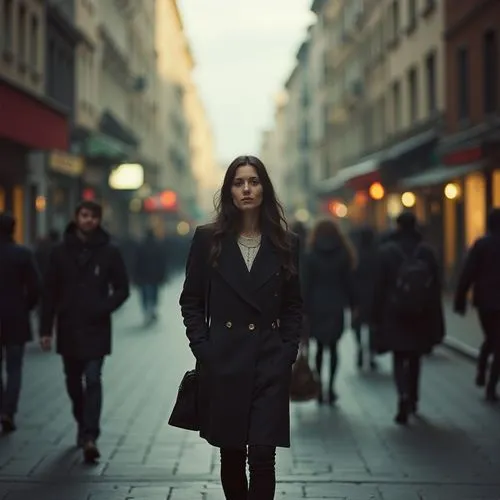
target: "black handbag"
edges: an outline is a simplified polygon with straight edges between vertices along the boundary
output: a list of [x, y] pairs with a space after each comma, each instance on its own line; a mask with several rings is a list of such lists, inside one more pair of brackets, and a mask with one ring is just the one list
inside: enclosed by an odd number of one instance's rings
[[[175, 403], [168, 422], [169, 425], [187, 430], [200, 431], [199, 398], [199, 378], [198, 365], [196, 364], [195, 369], [187, 371], [184, 375], [179, 386]], [[208, 330], [209, 324], [209, 304], [210, 282], [208, 282], [205, 297], [205, 320]]]
[[185, 372], [179, 387], [175, 404], [168, 422], [169, 425], [187, 430], [200, 431], [198, 407], [198, 374], [196, 369]]

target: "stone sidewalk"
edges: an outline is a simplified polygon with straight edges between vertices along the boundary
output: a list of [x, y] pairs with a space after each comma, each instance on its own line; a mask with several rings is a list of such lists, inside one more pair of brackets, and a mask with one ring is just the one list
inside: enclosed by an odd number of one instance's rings
[[[41, 353], [35, 345], [29, 347], [26, 359], [25, 377], [17, 433], [0, 438], [0, 499], [81, 500], [222, 500], [217, 452], [192, 433], [168, 427], [167, 421], [182, 374], [194, 364], [184, 335], [177, 303], [180, 284], [179, 279], [163, 292], [160, 322], [153, 328], [143, 329], [137, 300], [134, 296], [115, 317], [115, 349], [104, 370], [105, 392], [101, 449], [103, 456], [99, 465], [91, 467], [82, 464], [80, 453], [74, 449], [75, 432], [63, 383], [61, 363], [56, 355]], [[376, 374], [355, 370], [352, 336], [348, 332], [342, 340], [341, 363], [338, 386], [339, 400], [337, 407], [318, 407], [314, 402], [292, 405], [292, 449], [278, 452], [278, 498], [288, 499], [411, 500], [500, 500], [500, 409], [487, 405], [473, 384], [474, 366], [465, 359], [444, 348], [426, 359], [422, 386], [421, 417], [407, 428], [398, 428], [392, 420], [396, 404], [387, 355], [381, 358], [381, 368]]]

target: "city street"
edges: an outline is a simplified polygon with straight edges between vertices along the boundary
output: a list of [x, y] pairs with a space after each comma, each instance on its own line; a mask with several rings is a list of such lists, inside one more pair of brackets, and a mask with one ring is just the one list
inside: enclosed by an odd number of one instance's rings
[[[167, 421], [181, 375], [194, 364], [184, 335], [177, 302], [181, 281], [178, 277], [163, 293], [160, 322], [150, 329], [143, 329], [137, 296], [133, 296], [115, 318], [114, 353], [105, 365], [103, 430], [100, 442], [103, 457], [97, 466], [82, 465], [81, 454], [74, 446], [76, 432], [64, 387], [60, 358], [40, 352], [36, 344], [30, 345], [26, 356], [24, 384], [16, 434], [0, 437], [0, 499], [79, 500], [221, 500], [217, 453], [194, 433], [169, 428]], [[337, 408], [319, 407], [314, 402], [292, 405], [292, 449], [279, 451], [277, 499], [410, 500], [500, 500], [500, 406], [489, 406], [483, 400], [483, 394], [474, 387], [474, 367], [470, 360], [442, 347], [425, 361], [421, 402], [421, 416], [405, 429], [393, 424], [396, 401], [389, 370], [389, 357], [382, 357], [379, 373], [359, 373], [355, 367], [351, 335], [345, 334], [342, 346]]]

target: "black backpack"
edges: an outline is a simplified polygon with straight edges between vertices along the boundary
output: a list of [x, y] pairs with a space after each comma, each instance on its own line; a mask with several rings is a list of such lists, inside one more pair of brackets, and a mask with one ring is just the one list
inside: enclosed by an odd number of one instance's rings
[[434, 277], [428, 262], [419, 256], [421, 248], [419, 244], [412, 253], [408, 254], [397, 244], [398, 252], [403, 255], [404, 259], [398, 269], [395, 286], [393, 291], [392, 300], [393, 309], [396, 314], [407, 317], [415, 317], [424, 313], [428, 310], [432, 297], [432, 289], [434, 282]]

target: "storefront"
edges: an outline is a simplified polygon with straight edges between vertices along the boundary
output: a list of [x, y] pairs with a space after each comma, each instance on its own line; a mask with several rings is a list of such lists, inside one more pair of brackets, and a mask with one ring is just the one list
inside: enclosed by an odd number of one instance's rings
[[16, 241], [32, 244], [33, 236], [37, 234], [37, 224], [35, 204], [36, 200], [35, 191], [30, 183], [28, 174], [32, 166], [32, 153], [36, 151], [56, 149], [66, 150], [68, 146], [68, 125], [66, 116], [62, 111], [42, 99], [31, 95], [0, 79], [0, 108], [1, 112], [0, 127], [0, 156], [2, 160], [2, 167], [0, 171], [0, 209], [12, 212], [17, 221]]

